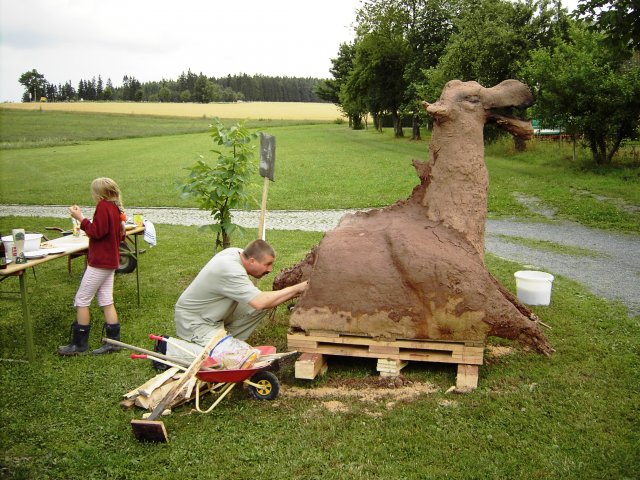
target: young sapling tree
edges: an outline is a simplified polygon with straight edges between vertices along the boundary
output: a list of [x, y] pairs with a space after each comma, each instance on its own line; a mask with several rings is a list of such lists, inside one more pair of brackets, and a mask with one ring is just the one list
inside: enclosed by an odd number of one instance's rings
[[219, 156], [213, 167], [201, 159], [192, 166], [187, 180], [178, 186], [184, 196], [194, 198], [202, 210], [210, 210], [214, 223], [200, 228], [212, 230], [216, 236], [214, 252], [221, 248], [228, 248], [231, 244], [231, 236], [240, 226], [233, 223], [232, 209], [247, 209], [253, 205], [257, 205], [257, 201], [247, 193], [257, 164], [253, 161], [255, 146], [253, 142], [258, 136], [258, 132], [251, 132], [245, 127], [244, 122], [239, 122], [228, 128], [217, 118], [214, 118], [211, 128], [211, 135], [215, 144], [223, 148], [211, 151]]

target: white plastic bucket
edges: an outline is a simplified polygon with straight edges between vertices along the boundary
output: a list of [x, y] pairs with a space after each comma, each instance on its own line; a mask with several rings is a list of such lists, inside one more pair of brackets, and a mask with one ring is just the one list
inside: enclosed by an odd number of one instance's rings
[[519, 271], [514, 274], [516, 280], [517, 296], [519, 300], [528, 305], [549, 305], [551, 297], [552, 284], [554, 277], [549, 273], [538, 271]]

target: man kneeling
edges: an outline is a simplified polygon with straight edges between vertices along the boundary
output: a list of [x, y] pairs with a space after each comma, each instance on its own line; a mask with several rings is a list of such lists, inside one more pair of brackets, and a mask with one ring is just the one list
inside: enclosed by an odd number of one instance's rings
[[194, 359], [172, 343], [176, 343], [197, 355], [214, 335], [218, 335], [224, 330], [234, 338], [245, 341], [271, 309], [303, 293], [309, 285], [307, 281], [276, 291], [261, 291], [252, 283], [249, 276], [259, 279], [271, 272], [276, 254], [271, 246], [263, 240], [254, 240], [243, 250], [239, 248], [228, 248], [215, 255], [205, 266], [178, 299], [175, 308], [176, 335], [184, 341], [174, 338], [160, 347], [166, 346], [166, 355], [190, 361]]

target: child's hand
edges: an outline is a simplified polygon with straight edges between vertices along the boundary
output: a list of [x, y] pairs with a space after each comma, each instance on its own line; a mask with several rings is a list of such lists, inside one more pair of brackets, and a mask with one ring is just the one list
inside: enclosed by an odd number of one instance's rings
[[69, 212], [72, 217], [81, 222], [84, 217], [82, 213], [80, 208], [76, 205], [75, 204], [70, 207], [69, 208]]

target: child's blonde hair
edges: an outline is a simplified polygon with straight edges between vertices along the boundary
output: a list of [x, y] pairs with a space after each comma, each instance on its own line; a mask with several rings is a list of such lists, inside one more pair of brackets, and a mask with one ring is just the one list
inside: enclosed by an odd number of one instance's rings
[[100, 199], [112, 202], [123, 212], [123, 209], [121, 195], [118, 185], [114, 180], [106, 177], [101, 177], [93, 180], [91, 184], [92, 192]]

